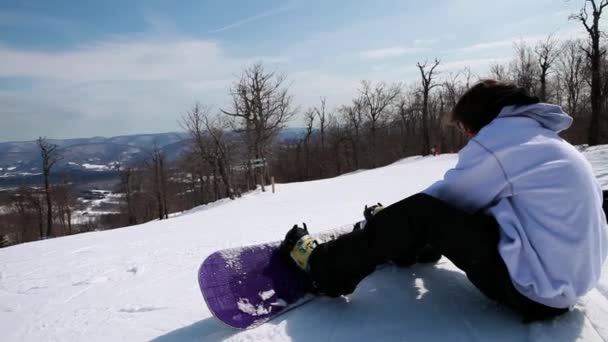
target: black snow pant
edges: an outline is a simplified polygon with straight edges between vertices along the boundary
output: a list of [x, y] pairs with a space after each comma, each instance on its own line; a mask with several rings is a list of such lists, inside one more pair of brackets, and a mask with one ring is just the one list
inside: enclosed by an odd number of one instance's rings
[[344, 235], [332, 241], [320, 244], [310, 256], [310, 274], [314, 284], [321, 293], [330, 296], [338, 296], [352, 293], [359, 282], [375, 270], [376, 266], [391, 260], [399, 259], [412, 260], [411, 255], [421, 249], [430, 247], [447, 258], [460, 269], [465, 272], [469, 280], [486, 296], [521, 313], [525, 322], [549, 318], [565, 313], [568, 309], [554, 308], [532, 301], [518, 292], [514, 287], [505, 264], [498, 252], [499, 234], [499, 226], [493, 217], [481, 213], [470, 214], [431, 196], [422, 193], [407, 198], [383, 209], [367, 222], [364, 228]]

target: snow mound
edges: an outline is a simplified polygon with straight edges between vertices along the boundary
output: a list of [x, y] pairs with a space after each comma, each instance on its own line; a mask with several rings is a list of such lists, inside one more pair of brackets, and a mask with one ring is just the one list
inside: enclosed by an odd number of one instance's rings
[[[380, 202], [388, 204], [420, 191], [442, 176], [456, 161], [456, 155], [442, 155], [437, 157], [411, 158], [385, 167], [318, 181], [277, 185], [276, 194], [255, 192], [235, 201], [226, 201], [194, 209], [171, 218], [122, 229], [89, 233], [20, 245], [0, 250], [0, 329], [3, 341], [112, 341], [116, 340], [173, 342], [182, 341], [443, 341], [510, 341], [521, 340], [544, 341], [608, 340], [608, 264], [598, 286], [582, 299], [572, 312], [553, 321], [524, 325], [516, 315], [485, 298], [468, 281], [465, 275], [445, 258], [435, 266], [416, 266], [406, 269], [385, 267], [365, 279], [348, 299], [319, 298], [270, 322], [252, 330], [238, 331], [227, 327], [211, 316], [204, 303], [197, 284], [197, 269], [206, 256], [220, 249], [280, 239], [293, 224], [305, 221], [313, 233], [358, 221], [364, 204]], [[608, 188], [608, 146], [589, 148], [585, 151], [603, 185]], [[243, 310], [258, 310], [244, 303]]]

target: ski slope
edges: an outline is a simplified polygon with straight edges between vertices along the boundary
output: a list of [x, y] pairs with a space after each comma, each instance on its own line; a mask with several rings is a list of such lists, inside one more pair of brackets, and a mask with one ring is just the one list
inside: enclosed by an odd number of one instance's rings
[[[293, 224], [305, 221], [312, 233], [360, 220], [363, 205], [379, 201], [388, 204], [420, 191], [442, 176], [457, 160], [456, 155], [442, 155], [437, 157], [409, 158], [383, 168], [358, 172], [326, 180], [278, 185], [276, 194], [253, 192], [235, 201], [226, 200], [197, 208], [169, 219], [111, 231], [95, 232], [24, 244], [0, 250], [0, 340], [5, 341], [223, 341], [518, 341], [603, 341], [608, 340], [608, 265], [604, 265], [604, 272], [598, 287], [583, 298], [572, 312], [553, 321], [524, 325], [516, 315], [486, 299], [469, 283], [464, 274], [444, 258], [435, 266], [416, 266], [406, 269], [388, 266], [366, 278], [348, 299], [320, 298], [253, 330], [237, 331], [223, 325], [211, 316], [204, 303], [197, 284], [197, 268], [206, 256], [219, 249], [280, 239]], [[604, 188], [608, 188], [608, 145], [586, 149], [585, 154], [591, 162]]]

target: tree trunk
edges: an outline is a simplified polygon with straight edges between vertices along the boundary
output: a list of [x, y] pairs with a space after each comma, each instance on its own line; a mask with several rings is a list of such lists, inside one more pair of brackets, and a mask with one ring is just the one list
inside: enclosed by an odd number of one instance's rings
[[592, 110], [589, 131], [589, 146], [597, 145], [601, 143], [601, 121], [600, 119], [602, 112], [601, 83], [600, 67], [601, 67], [599, 39], [599, 33], [597, 39], [594, 36], [592, 43], [591, 68], [591, 102]]
[[168, 210], [167, 191], [166, 176], [164, 168], [164, 162], [162, 157], [160, 158], [159, 159], [159, 163], [161, 187], [161, 192], [163, 203], [163, 210], [164, 218], [167, 219], [168, 217]]
[[424, 89], [423, 97], [422, 120], [422, 132], [423, 136], [422, 147], [422, 155], [426, 155], [429, 154], [430, 148], [430, 136], [428, 118], [428, 101], [429, 93], [428, 89]]
[[540, 101], [544, 103], [545, 102], [547, 101], [546, 90], [546, 83], [547, 69], [543, 67], [541, 70], [540, 81], [540, 88], [539, 97]]
[[154, 162], [155, 190], [155, 193], [157, 205], [157, 210], [158, 220], [162, 220], [164, 216], [163, 205], [160, 182], [159, 167], [158, 162], [156, 159]]
[[46, 235], [45, 236], [44, 226], [44, 222], [42, 208], [41, 206], [36, 208], [37, 212], [40, 235], [40, 238], [44, 238]]
[[371, 152], [372, 156], [371, 160], [372, 164], [372, 168], [376, 168], [377, 164], [377, 160], [376, 156], [377, 154], [376, 141], [376, 122], [372, 120], [371, 125]]
[[71, 219], [72, 219], [71, 209], [68, 209], [66, 213], [67, 217], [68, 230], [68, 234], [71, 235], [73, 234]]
[[233, 200], [235, 199], [227, 172], [226, 168], [223, 162], [224, 161], [218, 160], [218, 164], [219, 172], [226, 189], [226, 196]]
[[217, 170], [215, 166], [214, 165], [212, 175], [213, 173], [213, 184], [214, 190], [213, 188], [214, 196], [214, 201], [217, 201], [220, 197], [219, 183], [217, 175]]
[[52, 201], [49, 180], [49, 174], [45, 172], [44, 177], [45, 193], [47, 209], [47, 224], [46, 237], [50, 237], [51, 236], [53, 232], [52, 205]]
[[602, 68], [601, 60], [606, 51], [601, 49], [601, 38], [603, 33], [599, 27], [602, 11], [608, 4], [603, 1], [597, 6], [593, 0], [593, 26], [589, 28], [586, 22], [586, 17], [581, 17], [584, 25], [591, 39], [591, 51], [585, 50], [591, 62], [591, 103], [592, 111], [589, 129], [589, 145], [597, 145], [605, 142], [605, 137], [603, 137], [603, 131], [602, 127], [603, 123], [602, 116], [603, 114], [602, 83], [601, 66]]

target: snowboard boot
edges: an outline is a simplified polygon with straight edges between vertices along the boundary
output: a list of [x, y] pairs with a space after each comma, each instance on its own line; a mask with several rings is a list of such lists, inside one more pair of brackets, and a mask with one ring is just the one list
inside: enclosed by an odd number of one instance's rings
[[308, 273], [310, 270], [309, 259], [311, 254], [318, 245], [318, 243], [308, 232], [306, 224], [304, 222], [303, 228], [295, 225], [289, 230], [280, 246], [281, 253], [286, 257], [290, 258], [300, 269]]
[[335, 239], [319, 244], [308, 232], [305, 223], [303, 227], [295, 225], [289, 230], [280, 246], [281, 253], [286, 260], [293, 264], [295, 268], [305, 274], [308, 282], [306, 285], [311, 293], [333, 297], [339, 297], [353, 292], [357, 284], [366, 276], [374, 270], [377, 263], [370, 250], [366, 231], [361, 229], [342, 235]]

